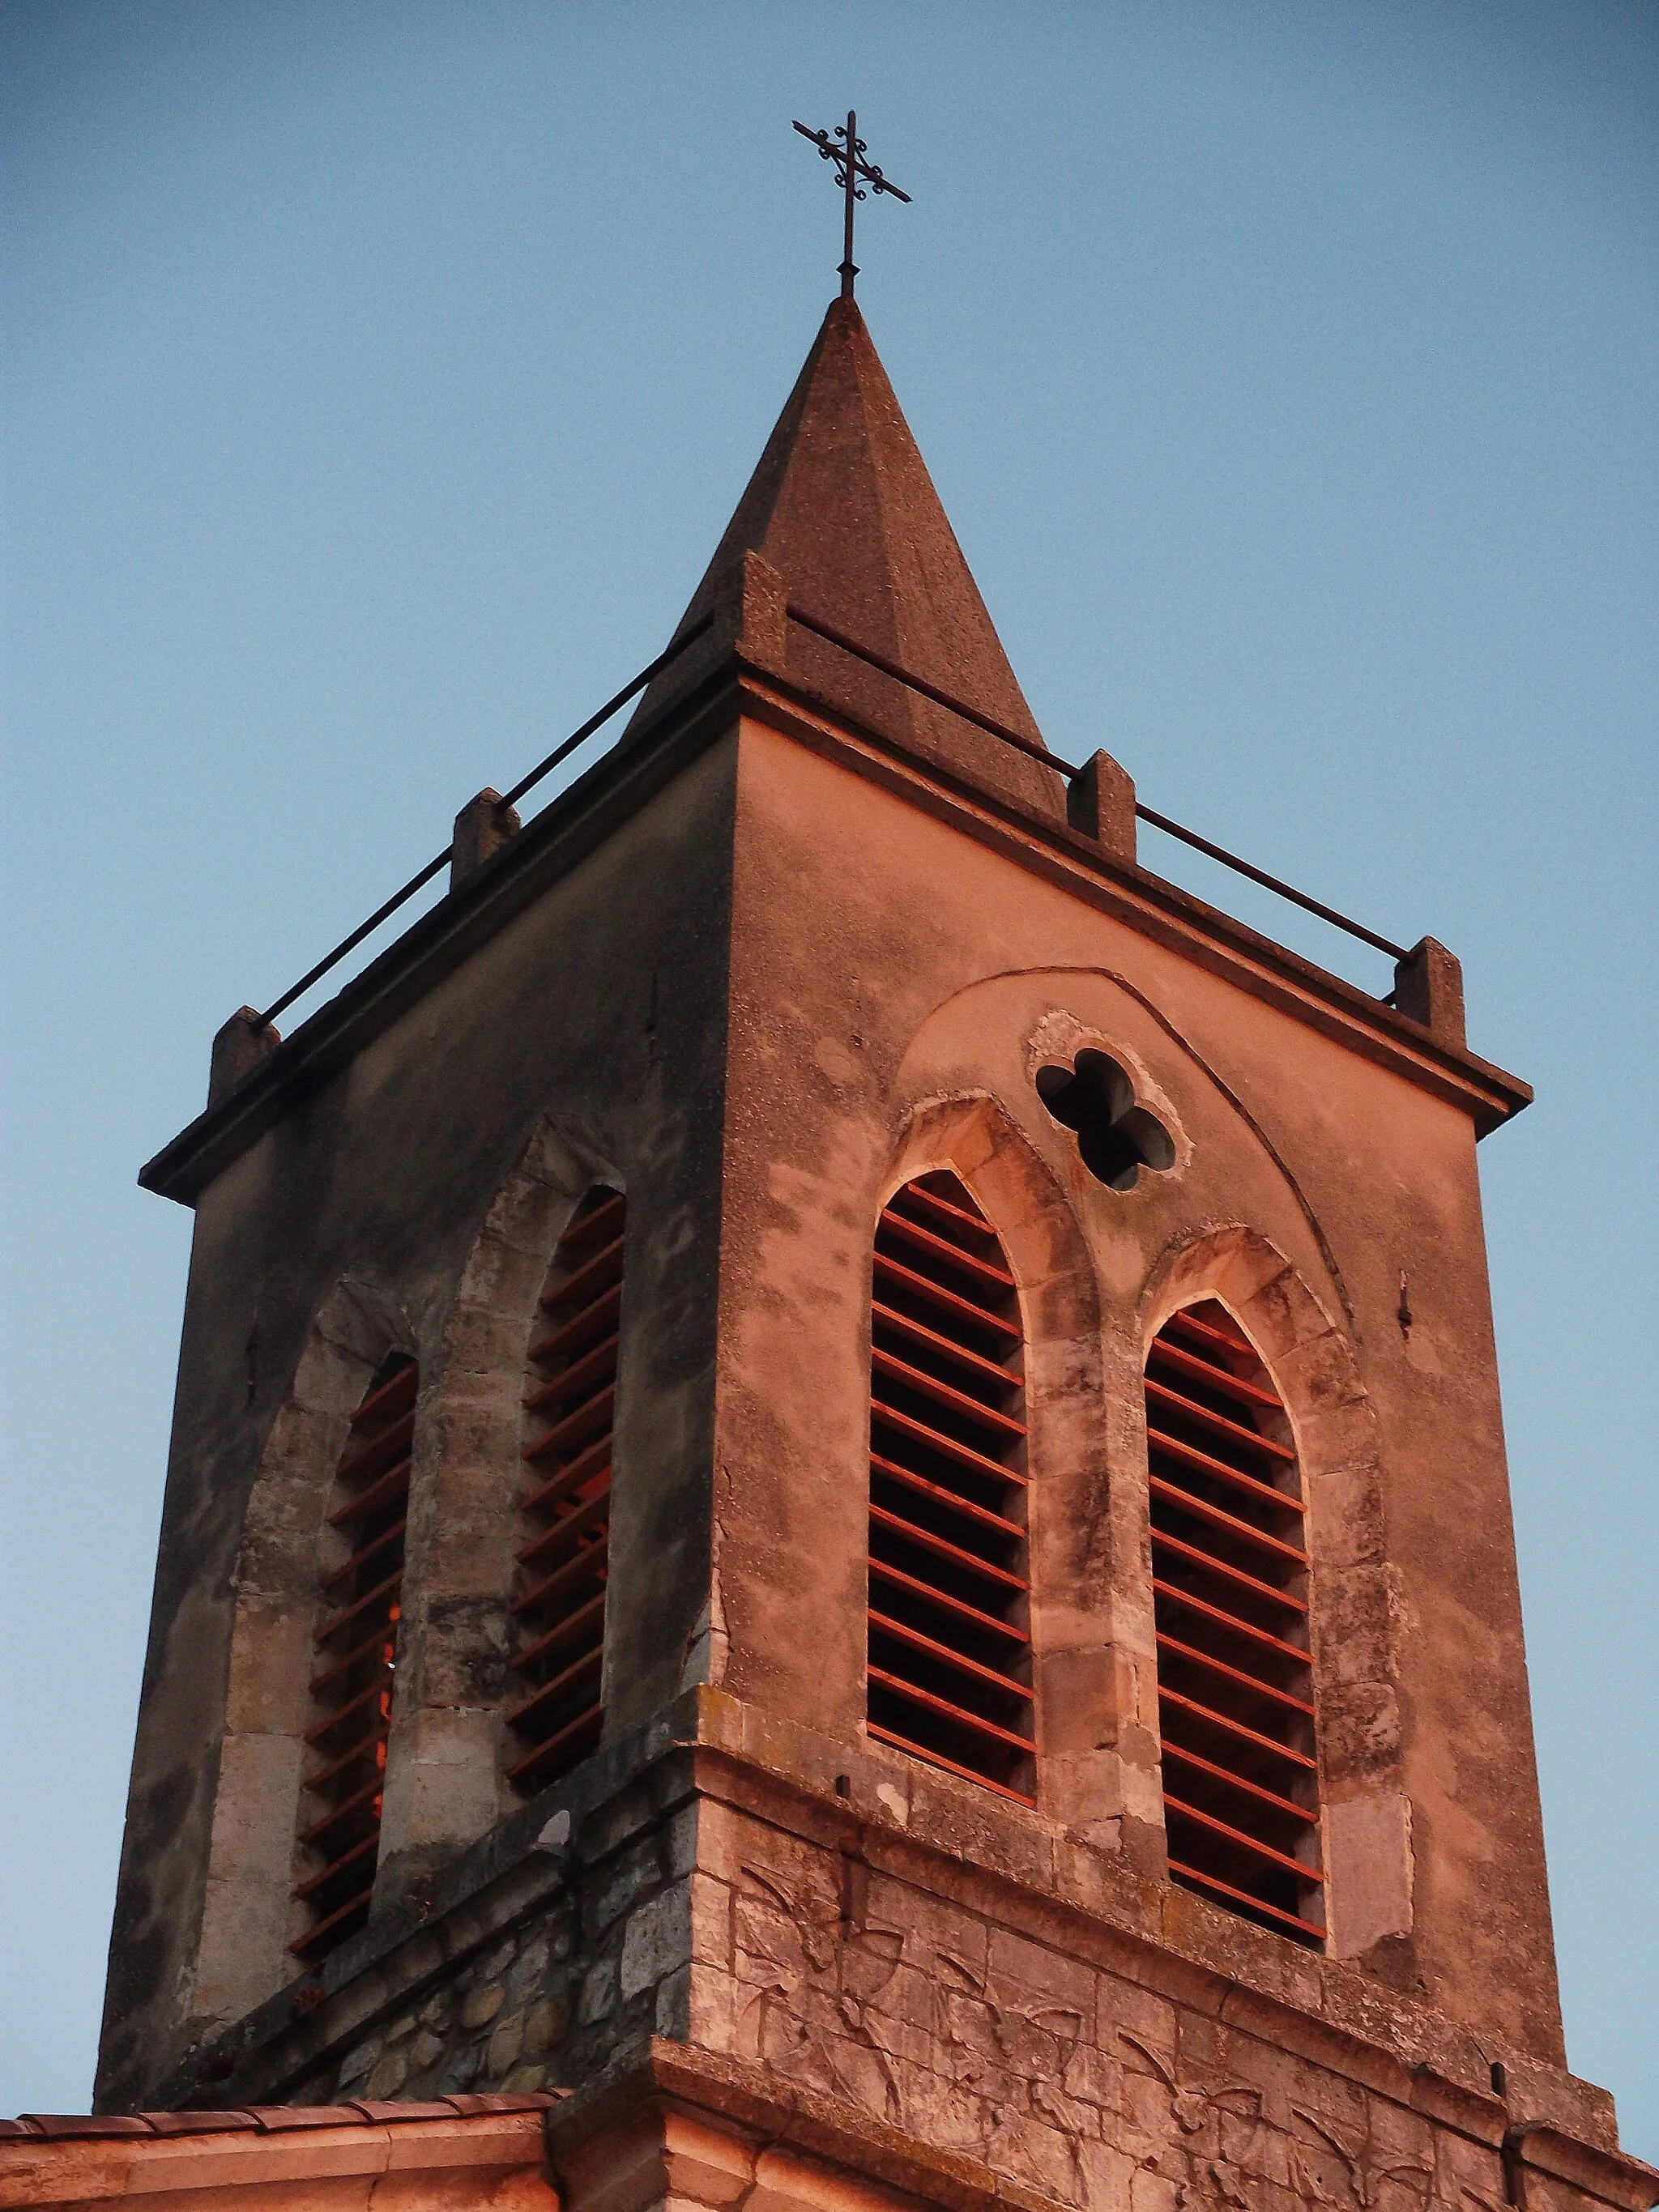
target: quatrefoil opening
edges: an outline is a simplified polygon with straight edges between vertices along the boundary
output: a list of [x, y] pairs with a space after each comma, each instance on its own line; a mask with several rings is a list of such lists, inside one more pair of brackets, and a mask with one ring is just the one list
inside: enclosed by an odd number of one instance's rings
[[1143, 1167], [1162, 1174], [1175, 1165], [1176, 1150], [1172, 1137], [1155, 1115], [1135, 1101], [1133, 1083], [1125, 1070], [1106, 1053], [1087, 1047], [1076, 1054], [1073, 1066], [1046, 1065], [1036, 1071], [1035, 1085], [1046, 1109], [1054, 1119], [1076, 1133], [1083, 1164], [1093, 1177], [1114, 1190], [1126, 1192], [1133, 1188]]

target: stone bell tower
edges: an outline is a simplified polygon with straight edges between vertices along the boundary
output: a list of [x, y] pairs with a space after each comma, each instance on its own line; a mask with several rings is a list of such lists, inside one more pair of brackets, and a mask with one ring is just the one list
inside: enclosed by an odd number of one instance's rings
[[285, 1040], [243, 1017], [222, 1032], [210, 1105], [143, 1178], [197, 1212], [172, 1459], [112, 1960], [98, 2099], [102, 2108], [452, 2110], [478, 2095], [548, 2094], [547, 2170], [573, 2212], [641, 2212], [660, 2200], [1137, 2212], [1486, 2212], [1651, 2204], [1656, 2177], [1619, 2154], [1610, 2100], [1565, 2071], [1474, 1148], [1530, 1094], [1466, 1048], [1456, 963], [1426, 939], [1374, 999], [1177, 890], [1139, 864], [1133, 785], [1105, 754], [1072, 771], [1048, 757], [859, 315], [836, 302], [662, 668], [617, 747], [526, 827], [487, 793], [461, 818], [450, 896]]

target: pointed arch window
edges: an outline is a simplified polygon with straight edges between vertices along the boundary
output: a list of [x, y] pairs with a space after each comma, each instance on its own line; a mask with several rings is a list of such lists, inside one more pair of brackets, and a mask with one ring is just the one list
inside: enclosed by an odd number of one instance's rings
[[871, 1736], [1027, 1804], [1035, 1802], [1032, 1674], [1029, 1617], [1023, 1330], [1015, 1283], [995, 1231], [956, 1175], [939, 1170], [906, 1183], [882, 1209], [874, 1245], [871, 1399], [867, 1725]]
[[378, 1858], [385, 1771], [396, 1665], [418, 1368], [408, 1356], [396, 1353], [382, 1367], [352, 1419], [326, 1523], [344, 1558], [322, 1577], [323, 1615], [314, 1638], [311, 1720], [304, 1740], [310, 1766], [303, 1779], [297, 1845], [300, 1869], [293, 1895], [310, 1923], [289, 1946], [295, 1956], [315, 1962], [358, 1932], [368, 1918]]
[[1309, 1641], [1309, 1565], [1302, 1482], [1288, 1421], [1270, 1376], [1237, 1324], [1218, 1302], [1207, 1301], [1173, 1315], [1150, 1347], [1146, 1386], [1163, 1786], [1171, 1879], [1238, 1914], [1310, 1947], [1321, 1945], [1324, 1929], [1315, 1687]]
[[526, 1406], [532, 1433], [524, 1452], [528, 1480], [521, 1502], [517, 1581], [511, 1607], [516, 1648], [511, 1664], [518, 1688], [507, 1717], [513, 1741], [507, 1778], [528, 1794], [559, 1778], [599, 1743], [602, 1723], [601, 1694], [611, 1509], [612, 1433], [623, 1287], [626, 1200], [621, 1193], [601, 1186], [588, 1194], [557, 1244], [542, 1297], [540, 1322], [530, 1350]]

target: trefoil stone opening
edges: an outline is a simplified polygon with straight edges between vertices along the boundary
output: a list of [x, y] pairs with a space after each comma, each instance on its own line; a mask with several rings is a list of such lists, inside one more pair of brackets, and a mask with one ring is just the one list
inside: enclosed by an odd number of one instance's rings
[[611, 1513], [612, 1437], [623, 1291], [626, 1201], [621, 1192], [599, 1185], [586, 1194], [556, 1247], [528, 1353], [526, 1484], [520, 1503], [516, 1588], [510, 1607], [517, 1647], [510, 1665], [520, 1692], [506, 1716], [511, 1740], [507, 1779], [528, 1795], [557, 1778], [596, 1747], [601, 1732], [605, 1619]]
[[1230, 1910], [1306, 1946], [1322, 1948], [1325, 1929], [1314, 1675], [1309, 1642], [1309, 1559], [1300, 1471], [1284, 1407], [1261, 1361], [1227, 1310], [1212, 1298], [1175, 1313], [1151, 1346], [1145, 1378], [1163, 1789], [1171, 1879]]
[[867, 1729], [872, 1737], [1029, 1805], [1035, 1802], [1034, 1711], [1029, 1610], [1023, 1333], [1017, 1289], [997, 1234], [957, 1176], [941, 1170], [908, 1182], [883, 1207], [875, 1239], [872, 1320]]

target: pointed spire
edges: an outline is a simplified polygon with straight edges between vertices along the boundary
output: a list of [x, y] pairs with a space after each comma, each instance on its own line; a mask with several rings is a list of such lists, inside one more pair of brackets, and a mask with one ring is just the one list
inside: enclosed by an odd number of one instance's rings
[[[855, 303], [843, 297], [832, 302], [798, 380], [679, 629], [683, 631], [714, 607], [720, 585], [751, 551], [781, 575], [788, 602], [909, 673], [1040, 744], [1042, 738]], [[793, 623], [787, 626], [787, 677], [806, 691], [1028, 805], [1065, 813], [1058, 775]], [[648, 719], [668, 693], [662, 678], [644, 696], [635, 722]]]

